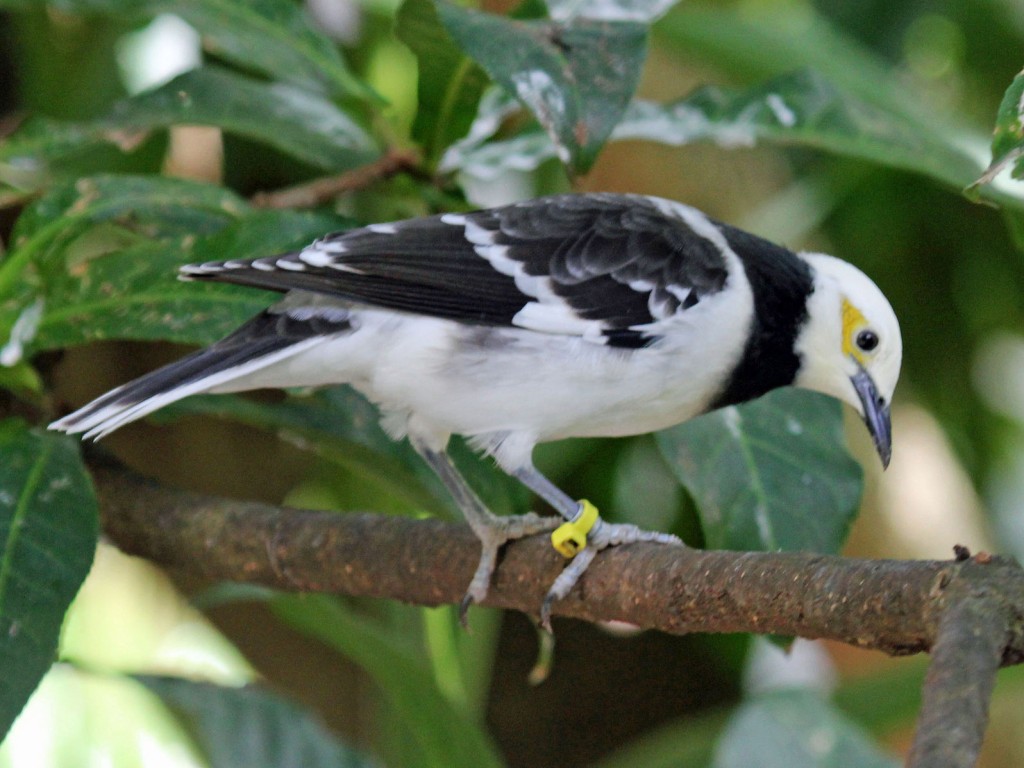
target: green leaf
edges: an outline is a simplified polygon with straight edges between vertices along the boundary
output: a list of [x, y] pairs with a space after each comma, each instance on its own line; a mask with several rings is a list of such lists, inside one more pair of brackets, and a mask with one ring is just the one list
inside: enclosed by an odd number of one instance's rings
[[[684, 494], [675, 476], [663, 461], [659, 461], [658, 449], [653, 440], [646, 438], [626, 441], [612, 471], [612, 504], [602, 509], [602, 517], [613, 521], [626, 520], [647, 530], [662, 531], [672, 531], [678, 522]], [[643, 504], [637, 504], [637, 499], [643, 498]]]
[[21, 399], [38, 402], [42, 399], [44, 384], [37, 370], [23, 360], [10, 366], [3, 366], [4, 358], [3, 353], [7, 351], [6, 345], [0, 352], [0, 388], [13, 392]]
[[0, 671], [0, 736], [1, 740], [55, 658], [61, 625], [66, 611], [91, 566], [98, 534], [97, 509], [89, 477], [81, 462], [74, 441], [28, 428], [20, 422], [7, 420], [0, 423], [0, 544]]
[[14, 365], [24, 353], [110, 338], [206, 343], [215, 340], [267, 305], [275, 294], [229, 286], [178, 282], [176, 269], [185, 262], [265, 256], [300, 246], [342, 224], [341, 218], [327, 214], [281, 211], [253, 212], [243, 200], [221, 187], [159, 177], [100, 176], [57, 187], [24, 212], [15, 227], [14, 248], [0, 265], [0, 364]]
[[265, 83], [214, 66], [207, 66], [180, 75], [159, 88], [119, 102], [108, 116], [97, 123], [100, 130], [160, 128], [175, 124], [199, 124], [217, 126], [227, 131], [264, 143], [314, 166], [330, 170], [345, 170], [369, 161], [378, 154], [369, 136], [354, 122], [331, 102], [312, 92], [284, 83]]
[[[387, 491], [407, 513], [424, 511], [454, 519], [462, 519], [454, 501], [435, 475], [406, 441], [393, 441], [379, 425], [379, 411], [364, 398], [349, 387], [332, 387], [274, 404], [223, 395], [193, 397], [164, 409], [166, 414], [196, 413], [231, 419], [276, 433], [283, 439], [315, 453], [323, 460], [353, 474], [359, 480]], [[527, 493], [520, 484], [495, 468], [490, 460], [478, 457], [456, 438], [448, 448], [462, 473], [477, 491], [489, 509], [498, 514], [523, 512]]]
[[[927, 658], [915, 657], [904, 661], [897, 667], [843, 681], [835, 692], [832, 702], [822, 702], [811, 692], [776, 692], [763, 694], [745, 706], [756, 705], [760, 708], [790, 696], [812, 699], [816, 707], [824, 708], [829, 722], [840, 719], [840, 729], [849, 736], [852, 722], [856, 740], [863, 744], [866, 740], [856, 736], [856, 727], [867, 728], [873, 735], [885, 737], [911, 726], [920, 708], [921, 690]], [[735, 730], [736, 717], [724, 708], [713, 708], [697, 716], [689, 715], [658, 726], [599, 760], [592, 768], [707, 768], [722, 734], [727, 726], [733, 727], [729, 738], [743, 738], [747, 732]], [[761, 760], [754, 760], [748, 765], [761, 767]], [[1000, 677], [1000, 686], [1008, 685], [1006, 677]]]
[[[1003, 209], [1003, 217], [1009, 236], [1016, 247], [1019, 251], [1024, 252], [1024, 211], [1008, 207]], [[969, 196], [973, 193], [968, 189], [967, 193]]]
[[129, 226], [134, 224], [150, 238], [204, 234], [216, 231], [248, 210], [248, 204], [234, 193], [222, 187], [180, 179], [143, 175], [118, 175], [108, 174], [79, 179], [50, 190], [19, 217], [12, 235], [12, 249], [0, 264], [0, 284], [9, 263], [19, 258], [19, 250], [30, 245], [28, 241], [40, 240], [36, 247], [42, 248], [54, 241], [68, 239], [57, 235], [82, 224], [115, 220]]
[[439, 165], [439, 170], [446, 173], [460, 171], [482, 180], [493, 180], [509, 170], [532, 171], [544, 160], [556, 157], [555, 147], [548, 135], [540, 128], [528, 129], [510, 139], [499, 141], [490, 141], [498, 131], [504, 121], [522, 111], [522, 106], [512, 97], [496, 86], [486, 89], [478, 105], [477, 112], [466, 136], [448, 147]]
[[664, 105], [642, 102], [635, 103], [615, 132], [614, 139], [646, 139], [679, 146], [701, 140], [712, 140], [724, 146], [751, 146], [762, 140], [810, 148], [921, 173], [958, 187], [976, 174], [977, 162], [959, 147], [936, 139], [933, 135], [923, 132], [901, 115], [886, 111], [840, 90], [813, 71], [805, 70], [774, 78], [761, 85], [740, 92], [714, 87], [703, 88], [679, 101]]
[[639, 765], [648, 768], [708, 768], [719, 736], [727, 722], [724, 712], [714, 709], [710, 711], [675, 719], [654, 727], [639, 737], [625, 744], [593, 764], [590, 768], [634, 768]]
[[[843, 33], [810, 4], [763, 4], [757, 7], [712, 6], [683, 3], [652, 27], [652, 36], [666, 52], [721, 69], [736, 81], [758, 81], [798, 69], [813, 71], [848, 98], [869, 106], [889, 124], [902, 123], [903, 130], [917, 135], [921, 151], [906, 155], [904, 147], [897, 147], [894, 165], [927, 175], [959, 190], [972, 183], [984, 169], [969, 149], [986, 140], [971, 124], [964, 121], [963, 110], [937, 108], [935, 100], [923, 98], [908, 84], [904, 73], [848, 34]], [[1024, 208], [1024, 196], [1019, 191], [988, 187], [974, 193], [1006, 207]]]
[[487, 81], [485, 73], [456, 46], [440, 20], [433, 0], [405, 0], [395, 18], [395, 35], [415, 53], [418, 65], [418, 109], [413, 127], [413, 137], [419, 142], [428, 165], [434, 166], [447, 147], [467, 133]]
[[463, 49], [485, 69], [489, 75], [509, 93], [515, 95], [534, 115], [556, 145], [559, 157], [574, 174], [589, 170], [626, 108], [637, 86], [647, 50], [647, 26], [629, 22], [609, 22], [580, 19], [569, 25], [545, 21], [519, 21], [464, 9], [442, 1], [436, 5], [445, 27]]
[[971, 184], [969, 189], [973, 189], [981, 185], [990, 183], [1004, 167], [1012, 164], [1011, 174], [1013, 178], [1020, 179], [1024, 178], [1024, 70], [1015, 77], [1005, 93], [998, 110], [992, 141], [992, 161], [982, 176]]
[[63, 347], [103, 339], [161, 340], [197, 344], [214, 342], [279, 298], [278, 294], [249, 288], [177, 280], [177, 270], [185, 262], [253, 258], [289, 251], [341, 226], [341, 218], [327, 214], [284, 211], [254, 211], [215, 234], [174, 244], [147, 241], [124, 247], [115, 246], [93, 250], [74, 242], [63, 252], [63, 269], [55, 269], [45, 282], [44, 310], [30, 346], [33, 351]]
[[309, 88], [321, 85], [333, 96], [353, 96], [377, 99], [368, 86], [355, 78], [343, 61], [335, 43], [315, 28], [302, 6], [287, 0], [142, 0], [148, 13], [170, 12], [180, 16], [200, 31], [206, 51], [242, 66], [285, 81], [291, 81]]
[[459, 616], [459, 607], [452, 605], [443, 605], [432, 608], [418, 608], [424, 627], [424, 641], [436, 684], [449, 700], [471, 712], [477, 722], [485, 721], [497, 646], [502, 627], [503, 611], [479, 607], [472, 612], [471, 631], [462, 626]]
[[[892, 667], [883, 666], [867, 674], [854, 676], [841, 682], [832, 695], [832, 705], [845, 716], [876, 735], [887, 735], [912, 727], [921, 709], [923, 684], [929, 661], [927, 657], [918, 656], [901, 660], [900, 664]], [[1006, 677], [1000, 677], [1000, 685], [1006, 684]]]
[[[784, 75], [742, 92], [709, 86], [673, 103], [663, 104], [640, 100], [632, 103], [613, 132], [612, 141], [645, 140], [680, 146], [709, 140], [725, 147], [746, 147], [765, 142], [812, 149], [921, 173], [959, 188], [978, 173], [978, 164], [958, 146], [939, 141], [931, 134], [920, 132], [902, 116], [884, 111], [839, 90], [813, 71], [803, 71]], [[483, 179], [491, 179], [508, 170], [531, 170], [555, 156], [555, 146], [539, 131], [528, 131], [506, 141], [484, 143], [485, 136], [458, 144], [446, 158], [446, 164]]]
[[609, 21], [628, 21], [649, 24], [664, 15], [678, 0], [546, 0], [552, 18], [560, 22], [587, 19]]
[[60, 0], [61, 12], [88, 15], [104, 14], [137, 19], [151, 18], [163, 13], [173, 13], [192, 25], [200, 33], [205, 51], [241, 67], [315, 90], [326, 90], [330, 96], [377, 97], [349, 71], [333, 42], [315, 27], [301, 6], [288, 0]]
[[700, 61], [703, 66], [714, 66], [727, 72], [734, 80], [754, 82], [777, 77], [787, 72], [805, 69], [814, 71], [843, 91], [888, 113], [903, 116], [921, 131], [934, 131], [948, 139], [952, 132], [949, 115], [937, 114], [934, 106], [919, 98], [908, 88], [906, 78], [879, 55], [839, 29], [812, 5], [783, 4], [765, 4], [757, 8], [739, 8], [722, 4], [713, 6], [681, 3], [652, 28], [654, 41], [663, 42], [666, 53]]
[[175, 236], [188, 240], [196, 234], [219, 229], [245, 208], [245, 203], [231, 193], [216, 187], [163, 178], [123, 176], [103, 176], [83, 179], [54, 189], [23, 213], [16, 224], [13, 235], [13, 248], [0, 263], [0, 365], [9, 366], [17, 364], [34, 339], [47, 305], [47, 284], [78, 276], [75, 271], [81, 266], [68, 258], [67, 248], [98, 222], [118, 222], [110, 225], [108, 242], [92, 241], [80, 254], [84, 262], [95, 253], [108, 252], [143, 237], [157, 239]]
[[40, 187], [50, 178], [60, 177], [61, 165], [69, 159], [111, 144], [127, 151], [138, 145], [151, 131], [182, 124], [210, 125], [264, 144], [315, 167], [332, 171], [346, 170], [368, 162], [379, 154], [368, 134], [336, 106], [319, 95], [288, 84], [263, 82], [220, 68], [209, 66], [187, 72], [154, 90], [121, 100], [104, 117], [85, 123], [65, 124], [43, 119], [31, 122], [0, 147], [0, 179], [24, 188]]
[[138, 676], [137, 680], [159, 697], [177, 717], [209, 762], [210, 768], [249, 768], [253, 766], [302, 766], [306, 768], [368, 768], [376, 764], [340, 742], [321, 722], [295, 704], [256, 685], [234, 688], [167, 677]]
[[807, 550], [826, 553], [837, 552], [858, 509], [862, 485], [862, 469], [846, 452], [840, 403], [824, 395], [783, 388], [748, 404], [728, 407], [657, 434], [657, 442], [669, 464], [696, 501], [709, 548], [749, 550]]
[[380, 428], [378, 411], [367, 401], [348, 387], [334, 387], [299, 397], [291, 397], [280, 403], [260, 402], [245, 398], [224, 395], [196, 396], [168, 407], [161, 413], [172, 418], [182, 414], [198, 414], [232, 420], [275, 433], [281, 439], [310, 451], [339, 470], [351, 474], [352, 479], [376, 489], [374, 509], [382, 510], [392, 507], [382, 497], [387, 493], [406, 514], [422, 512], [452, 516], [452, 501], [406, 441], [393, 441]]
[[544, 162], [556, 157], [556, 150], [549, 136], [539, 130], [525, 132], [510, 139], [492, 142], [468, 142], [454, 145], [445, 156], [441, 168], [447, 171], [457, 170], [481, 180], [492, 181], [510, 171], [526, 172], [535, 170]]
[[[178, 238], [178, 249], [197, 235], [219, 230], [247, 209], [246, 203], [232, 193], [215, 186], [158, 177], [97, 176], [57, 187], [24, 212], [14, 228], [12, 249], [0, 263], [0, 363], [8, 367], [19, 362], [23, 353], [31, 346], [48, 309], [55, 309], [46, 296], [49, 284], [78, 279], [92, 257], [148, 239], [169, 241]], [[104, 235], [85, 243], [80, 238], [86, 233]], [[68, 249], [77, 242], [81, 250], [69, 254]], [[93, 285], [96, 291], [107, 291], [111, 286]], [[95, 228], [100, 222], [106, 229]]]
[[118, 159], [122, 159], [140, 147], [147, 137], [147, 132], [131, 128], [126, 130], [108, 129], [100, 124], [67, 122], [43, 117], [30, 117], [11, 135], [0, 141], [0, 184], [23, 193], [43, 190], [56, 183], [72, 181], [81, 176], [114, 170]]
[[303, 597], [281, 597], [271, 603], [274, 613], [302, 632], [327, 644], [361, 667], [371, 676], [391, 705], [397, 710], [419, 748], [423, 765], [449, 766], [453, 768], [498, 768], [502, 762], [484, 729], [465, 711], [448, 700], [439, 690], [428, 666], [413, 654], [407, 645], [385, 629], [343, 607], [340, 602], [325, 596], [308, 595]]
[[718, 745], [713, 765], [717, 768], [746, 768], [755, 764], [761, 768], [896, 768], [900, 763], [880, 750], [865, 733], [837, 712], [815, 692], [801, 691], [778, 691], [759, 696], [743, 705], [735, 712]]

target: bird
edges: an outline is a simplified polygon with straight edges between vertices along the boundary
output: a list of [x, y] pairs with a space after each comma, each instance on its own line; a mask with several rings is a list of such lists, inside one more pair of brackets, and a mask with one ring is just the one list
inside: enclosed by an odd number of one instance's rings
[[[271, 256], [190, 264], [179, 268], [181, 280], [223, 282], [280, 292], [284, 297], [212, 345], [127, 383], [49, 425], [51, 429], [95, 439], [191, 394], [350, 384], [378, 407], [383, 428], [396, 440], [406, 438], [443, 482], [481, 543], [481, 558], [461, 605], [460, 616], [487, 595], [501, 547], [511, 540], [543, 532], [568, 560], [539, 608], [542, 625], [549, 628], [552, 605], [567, 595], [602, 548], [642, 541], [683, 545], [674, 535], [605, 522], [592, 502], [572, 498], [536, 469], [531, 458], [536, 444], [573, 437], [618, 437], [656, 431], [789, 385], [825, 393], [851, 406], [863, 419], [884, 468], [891, 458], [891, 403], [903, 358], [898, 318], [878, 286], [856, 266], [827, 254], [794, 251], [724, 223], [682, 203], [645, 195], [595, 192], [558, 194], [470, 212], [451, 212], [329, 233], [297, 251]], [[559, 513], [497, 516], [490, 512], [458, 472], [445, 450], [452, 435], [460, 435]]]

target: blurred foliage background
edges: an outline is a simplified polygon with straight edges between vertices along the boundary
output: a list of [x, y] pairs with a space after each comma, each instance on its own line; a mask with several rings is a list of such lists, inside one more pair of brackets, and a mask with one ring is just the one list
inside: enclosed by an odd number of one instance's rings
[[[179, 263], [287, 249], [333, 228], [572, 189], [640, 192], [674, 198], [790, 247], [835, 253], [863, 268], [889, 296], [902, 322], [906, 362], [895, 408], [895, 454], [883, 477], [862, 429], [848, 429], [852, 452], [865, 468], [865, 494], [843, 552], [857, 556], [946, 558], [955, 543], [1022, 556], [1024, 544], [1024, 194], [1007, 172], [968, 195], [962, 190], [985, 171], [1002, 99], [1022, 66], [1024, 7], [1013, 0], [767, 0], [549, 4], [550, 13], [593, 60], [552, 87], [589, 121], [583, 138], [556, 116], [544, 126], [490, 81], [515, 89], [515, 58], [564, 65], [544, 36], [501, 25], [481, 30], [467, 10], [421, 0], [54, 0], [0, 0], [0, 341], [5, 411], [23, 418], [0, 429], [4, 482], [27, 488], [40, 476], [64, 479], [87, 509], [89, 492], [71, 445], [28, 428], [230, 329], [266, 302], [264, 295], [167, 285]], [[65, 619], [64, 607], [87, 569], [95, 532], [88, 519], [59, 519], [79, 547], [45, 632], [60, 633], [60, 655], [0, 748], [1, 765], [772, 766], [895, 765], [911, 734], [925, 659], [893, 660], [831, 644], [797, 641], [786, 655], [772, 642], [741, 637], [672, 637], [556, 620], [557, 655], [548, 681], [528, 684], [538, 639], [527, 617], [474, 608], [471, 634], [459, 631], [451, 610], [272, 594], [167, 575], [101, 544], [87, 581]], [[172, 485], [310, 507], [446, 514], [450, 509], [404, 447], [385, 444], [362, 403], [343, 391], [315, 397], [198, 400], [111, 436], [106, 445], [129, 464]], [[542, 445], [538, 462], [569, 492], [587, 492], [611, 518], [679, 532], [690, 542], [715, 541], [663, 459], [666, 438]], [[255, 210], [250, 196], [372, 164], [385, 154], [412, 149], [419, 155], [411, 172], [382, 173], [309, 211]], [[1020, 712], [1024, 675], [1006, 669], [997, 690], [983, 766], [1024, 765]], [[10, 684], [0, 710], [9, 725], [53, 655], [43, 641], [24, 666], [8, 647], [0, 659]], [[466, 455], [459, 457], [499, 511], [523, 510], [529, 499]], [[484, 3], [484, 10], [547, 24], [543, 4]], [[1012, 148], [1021, 123], [1004, 110], [1000, 125]], [[830, 513], [840, 544], [852, 509]], [[15, 601], [0, 578], [0, 617]], [[598, 44], [615, 32], [611, 61]]]

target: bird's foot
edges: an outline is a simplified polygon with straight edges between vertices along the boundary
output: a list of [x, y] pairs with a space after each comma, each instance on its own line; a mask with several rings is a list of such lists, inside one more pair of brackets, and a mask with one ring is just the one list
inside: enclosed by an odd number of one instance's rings
[[499, 550], [508, 542], [539, 533], [551, 531], [559, 527], [560, 518], [527, 513], [527, 514], [502, 517], [490, 515], [478, 524], [472, 526], [475, 534], [480, 540], [482, 549], [479, 564], [465, 595], [460, 604], [459, 615], [460, 623], [466, 628], [468, 609], [473, 604], [482, 602], [487, 595], [496, 564]]
[[[584, 546], [554, 581], [545, 597], [541, 607], [540, 618], [541, 626], [551, 633], [551, 608], [555, 602], [567, 596], [590, 565], [597, 553], [608, 547], [637, 542], [652, 542], [685, 546], [681, 539], [671, 534], [647, 531], [631, 524], [610, 524], [597, 517], [583, 538]], [[581, 501], [581, 513], [577, 518], [582, 518], [590, 502]], [[553, 541], [555, 548], [564, 554], [557, 541]]]

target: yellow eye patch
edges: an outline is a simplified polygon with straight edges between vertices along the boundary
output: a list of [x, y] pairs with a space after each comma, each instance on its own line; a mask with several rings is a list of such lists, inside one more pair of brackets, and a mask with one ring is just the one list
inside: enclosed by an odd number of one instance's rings
[[841, 304], [842, 318], [842, 338], [843, 354], [854, 357], [861, 365], [865, 363], [862, 352], [856, 345], [854, 341], [858, 332], [869, 324], [860, 310], [844, 297]]

